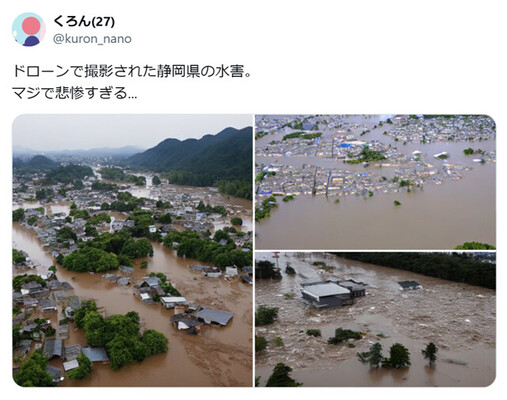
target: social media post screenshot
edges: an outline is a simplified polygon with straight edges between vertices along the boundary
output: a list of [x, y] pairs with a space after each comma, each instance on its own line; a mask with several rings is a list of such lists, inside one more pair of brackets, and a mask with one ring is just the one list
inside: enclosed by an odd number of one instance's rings
[[2, 378], [12, 396], [87, 396], [93, 392], [130, 398], [149, 395], [277, 396], [339, 395], [448, 396], [448, 389], [462, 395], [487, 395], [496, 399], [505, 387], [503, 299], [497, 293], [506, 275], [496, 267], [504, 239], [502, 219], [502, 130], [507, 120], [500, 96], [507, 87], [504, 52], [500, 51], [505, 7], [498, 1], [452, 5], [431, 0], [408, 5], [398, 0], [356, 2], [216, 1], [130, 3], [117, 1], [47, 2], [6, 3], [0, 16], [2, 30], [3, 166], [2, 249], [7, 261], [2, 293], [4, 320]]

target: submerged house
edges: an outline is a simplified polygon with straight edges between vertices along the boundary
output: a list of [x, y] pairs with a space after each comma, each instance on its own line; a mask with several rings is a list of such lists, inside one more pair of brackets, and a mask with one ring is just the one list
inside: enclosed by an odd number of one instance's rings
[[204, 321], [206, 324], [210, 324], [214, 323], [222, 326], [226, 326], [233, 317], [233, 313], [223, 311], [206, 308], [202, 308], [201, 310], [196, 313], [196, 317], [200, 320]]
[[422, 285], [419, 283], [415, 281], [402, 281], [397, 283], [401, 286], [401, 290], [411, 290], [422, 289]]
[[350, 290], [351, 293], [354, 298], [358, 297], [362, 297], [366, 295], [366, 290], [367, 284], [350, 279], [348, 280], [347, 280], [336, 282], [337, 284]]
[[63, 341], [60, 339], [46, 339], [44, 345], [43, 349], [43, 353], [48, 359], [52, 359], [54, 357], [60, 357], [60, 359], [63, 355]]
[[321, 282], [315, 282], [302, 284], [302, 288], [301, 290], [303, 301], [318, 308], [341, 306], [354, 304], [354, 296], [348, 288], [339, 285], [335, 282], [331, 281], [325, 281]]
[[171, 309], [175, 307], [177, 305], [186, 305], [187, 303], [186, 299], [184, 297], [168, 296], [166, 297], [161, 297], [160, 300], [163, 306], [167, 309]]

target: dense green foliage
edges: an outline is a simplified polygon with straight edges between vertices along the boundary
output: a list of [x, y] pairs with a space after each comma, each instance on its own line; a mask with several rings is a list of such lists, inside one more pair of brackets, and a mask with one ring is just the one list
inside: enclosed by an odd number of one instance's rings
[[144, 199], [133, 196], [128, 192], [121, 192], [117, 194], [117, 200], [110, 203], [105, 202], [101, 204], [101, 210], [107, 210], [123, 212], [130, 212], [143, 205], [144, 203]]
[[371, 150], [366, 146], [364, 146], [357, 158], [349, 160], [345, 160], [346, 163], [353, 164], [357, 164], [365, 162], [371, 162], [385, 160], [386, 158], [381, 152], [373, 150]]
[[406, 367], [411, 365], [410, 360], [410, 355], [409, 351], [406, 347], [399, 343], [396, 343], [391, 346], [389, 358], [384, 358], [382, 362], [382, 366], [388, 368], [395, 368], [397, 369]]
[[271, 209], [277, 207], [278, 205], [276, 198], [274, 196], [270, 196], [262, 201], [260, 206], [255, 208], [255, 221], [259, 221], [270, 216], [270, 213]]
[[52, 189], [48, 188], [39, 188], [41, 189], [37, 189], [35, 193], [35, 196], [38, 201], [41, 201], [47, 199], [49, 200], [53, 195], [53, 193]]
[[22, 362], [19, 368], [19, 372], [14, 376], [14, 380], [19, 386], [26, 387], [49, 387], [54, 385], [51, 375], [46, 370], [47, 364], [48, 366], [47, 360], [40, 350], [32, 353], [29, 358]]
[[255, 336], [255, 352], [259, 352], [267, 348], [268, 343], [264, 336]]
[[381, 364], [383, 360], [382, 349], [382, 345], [379, 343], [374, 343], [369, 349], [369, 351], [365, 352], [357, 353], [358, 358], [361, 363], [369, 365], [370, 368], [378, 368]]
[[125, 181], [129, 183], [132, 183], [137, 186], [145, 186], [146, 184], [146, 177], [144, 176], [138, 176], [130, 174], [126, 174], [125, 177]]
[[335, 253], [339, 256], [377, 265], [405, 270], [429, 276], [488, 288], [495, 289], [496, 285], [496, 264], [484, 263], [469, 257], [465, 254], [459, 254], [455, 253], [451, 254], [439, 253], [385, 252], [355, 253], [351, 252], [349, 253]]
[[196, 209], [201, 212], [212, 213], [216, 213], [226, 217], [227, 213], [226, 209], [222, 206], [217, 206], [213, 207], [209, 204], [204, 204], [202, 200], [201, 200], [196, 208]]
[[[84, 312], [79, 313], [79, 324], [84, 328], [87, 341], [90, 346], [99, 347], [104, 347], [110, 359], [110, 365], [113, 370], [117, 370], [121, 368], [125, 365], [134, 362], [140, 362], [150, 355], [166, 352], [168, 349], [168, 339], [161, 333], [154, 330], [147, 330], [142, 334], [140, 333], [139, 316], [136, 312], [131, 311], [124, 315], [116, 314], [104, 318], [96, 310], [96, 305], [92, 302], [87, 302]], [[79, 310], [75, 312], [78, 314]]]
[[283, 136], [282, 141], [289, 139], [297, 138], [305, 140], [311, 140], [322, 136], [322, 132], [319, 132], [308, 134], [304, 132], [294, 132]]
[[281, 279], [282, 277], [281, 273], [279, 268], [275, 267], [275, 264], [267, 260], [256, 260], [255, 267], [255, 279]]
[[88, 246], [77, 250], [68, 255], [64, 258], [63, 265], [65, 268], [71, 271], [82, 272], [103, 272], [118, 269], [119, 265], [119, 262], [116, 254], [107, 252], [98, 248]]
[[490, 245], [490, 244], [478, 242], [466, 242], [462, 244], [455, 247], [455, 250], [496, 250], [495, 246]]
[[424, 348], [426, 349], [421, 350], [423, 357], [429, 361], [429, 365], [432, 366], [435, 362], [437, 358], [436, 353], [437, 355], [438, 349], [436, 346], [433, 342], [431, 342]]
[[104, 233], [89, 241], [80, 244], [81, 248], [66, 256], [63, 260], [63, 264], [66, 269], [79, 272], [102, 272], [117, 269], [120, 264], [131, 265], [133, 259], [144, 257], [153, 256], [153, 247], [149, 241], [143, 238], [136, 240], [132, 238], [125, 232], [117, 233]]
[[31, 274], [24, 274], [22, 275], [18, 275], [13, 278], [13, 282], [12, 282], [14, 290], [16, 291], [20, 291], [23, 284], [31, 282], [35, 282], [41, 284], [44, 288], [46, 285], [46, 281], [45, 283], [44, 279], [37, 275]]
[[328, 340], [328, 344], [334, 344], [334, 345], [342, 343], [344, 341], [351, 339], [358, 340], [362, 339], [363, 335], [365, 335], [360, 332], [354, 331], [348, 329], [338, 328], [335, 331], [335, 336], [329, 338]]
[[20, 264], [26, 261], [26, 257], [25, 257], [24, 253], [16, 249], [12, 249], [12, 253], [13, 261], [14, 264]]
[[90, 218], [90, 216], [87, 210], [83, 209], [73, 209], [69, 211], [69, 216], [73, 217], [76, 219], [85, 219], [85, 220]]
[[289, 375], [292, 370], [292, 368], [282, 363], [278, 363], [274, 368], [272, 373], [267, 382], [266, 387], [297, 387], [303, 385], [294, 379]]
[[243, 222], [243, 220], [241, 218], [237, 217], [232, 217], [230, 221], [232, 225], [238, 226], [242, 226]]
[[156, 171], [165, 171], [164, 176], [173, 184], [200, 186], [211, 186], [220, 180], [233, 181], [250, 181], [252, 171], [252, 128], [248, 127], [241, 130], [237, 130], [233, 128], [227, 128], [215, 135], [206, 135], [199, 140], [189, 139], [182, 141], [175, 139], [167, 139], [150, 149], [129, 158], [129, 162], [138, 165], [144, 166]]
[[278, 316], [278, 307], [271, 307], [260, 305], [257, 309], [255, 316], [255, 326], [261, 326], [266, 325], [274, 323]]
[[282, 200], [282, 201], [287, 202], [288, 202], [295, 199], [295, 196], [293, 195], [287, 195], [283, 197]]
[[125, 175], [122, 169], [113, 167], [104, 167], [99, 171], [101, 175], [102, 179], [111, 180], [123, 181], [125, 179]]
[[217, 187], [220, 193], [230, 195], [235, 197], [247, 199], [252, 201], [252, 185], [251, 180], [220, 180], [215, 182], [213, 186]]
[[[174, 242], [178, 243], [177, 250], [178, 256], [184, 256], [197, 259], [201, 261], [211, 263], [220, 268], [224, 269], [225, 267], [234, 265], [240, 268], [251, 265], [253, 256], [252, 251], [246, 252], [237, 249], [234, 243], [225, 232], [219, 230], [215, 232], [214, 240], [206, 238], [201, 238], [197, 232], [193, 231], [178, 232], [176, 231], [169, 232], [163, 242], [166, 247], [172, 248]], [[215, 240], [220, 240], [222, 237], [228, 239], [227, 245], [221, 245]]]
[[306, 334], [310, 336], [319, 337], [321, 336], [321, 330], [319, 329], [307, 329]]
[[22, 221], [25, 217], [25, 212], [23, 208], [18, 208], [12, 212], [12, 220], [16, 222], [18, 222]]
[[92, 187], [91, 185], [92, 190], [101, 191], [114, 191], [118, 190], [118, 186], [114, 183], [107, 183], [99, 181], [96, 181], [92, 183]]
[[65, 184], [72, 183], [77, 180], [80, 180], [86, 177], [94, 177], [93, 171], [89, 166], [85, 166], [70, 164], [65, 166], [59, 166], [47, 172], [45, 179], [45, 184], [50, 184], [63, 183]]
[[160, 185], [161, 183], [161, 181], [159, 177], [155, 175], [152, 179], [152, 184], [155, 185]]
[[79, 366], [76, 368], [67, 372], [68, 378], [72, 380], [79, 380], [84, 378], [90, 375], [93, 370], [92, 362], [83, 354], [77, 357], [77, 359]]

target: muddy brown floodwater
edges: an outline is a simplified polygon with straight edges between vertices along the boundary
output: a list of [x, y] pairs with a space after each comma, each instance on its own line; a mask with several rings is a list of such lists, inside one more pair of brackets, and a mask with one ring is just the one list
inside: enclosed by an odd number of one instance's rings
[[[441, 169], [444, 163], [465, 166], [471, 169], [463, 172], [463, 179], [455, 180], [445, 179], [442, 184], [425, 184], [423, 190], [417, 189], [410, 192], [386, 193], [376, 192], [371, 199], [353, 196], [341, 196], [339, 205], [334, 203], [335, 197], [297, 195], [295, 200], [287, 203], [278, 201], [279, 206], [271, 210], [270, 217], [256, 223], [256, 249], [269, 250], [284, 249], [288, 250], [373, 249], [451, 249], [465, 242], [476, 241], [496, 245], [496, 217], [496, 167], [495, 163], [480, 164], [473, 162], [474, 157], [464, 155], [463, 150], [472, 144], [465, 142], [436, 142], [425, 144], [410, 142], [404, 145], [381, 133], [392, 129], [386, 126], [373, 128], [379, 121], [379, 116], [351, 116], [348, 121], [362, 124], [372, 131], [363, 138], [368, 141], [376, 140], [397, 149], [400, 153], [410, 156], [416, 150], [426, 153], [426, 161]], [[317, 166], [324, 170], [344, 170], [367, 173], [392, 178], [398, 167], [379, 167], [372, 165], [366, 169], [361, 165], [346, 165], [341, 160], [319, 157], [267, 157], [256, 155], [256, 164], [290, 165], [299, 168], [304, 164]], [[261, 149], [273, 140], [282, 140], [283, 133], [268, 135], [256, 141], [256, 149]], [[492, 138], [486, 141], [473, 142], [473, 147], [479, 147], [486, 151], [496, 151], [496, 140]], [[437, 160], [431, 155], [448, 151], [450, 158], [444, 161]], [[333, 132], [323, 129], [323, 140], [329, 140]], [[365, 128], [361, 127], [351, 131], [357, 135]], [[400, 207], [393, 206], [395, 200], [402, 202]]]
[[[84, 299], [94, 299], [99, 307], [108, 315], [136, 311], [140, 316], [142, 329], [155, 329], [165, 334], [169, 340], [169, 349], [167, 353], [148, 357], [140, 364], [131, 364], [116, 372], [107, 365], [94, 365], [94, 371], [91, 376], [81, 381], [73, 382], [66, 379], [61, 386], [252, 386], [252, 287], [237, 281], [229, 282], [222, 279], [208, 279], [188, 269], [189, 264], [204, 264], [196, 260], [177, 257], [174, 251], [166, 249], [160, 243], [153, 243], [154, 256], [148, 259], [148, 268], [144, 270], [138, 266], [142, 260], [138, 260], [134, 274], [130, 274], [132, 283], [139, 282], [143, 276], [151, 272], [163, 272], [188, 301], [233, 313], [234, 317], [227, 327], [205, 327], [201, 336], [191, 336], [172, 327], [170, 321], [173, 311], [165, 309], [159, 305], [146, 305], [134, 294], [131, 286], [123, 287], [111, 283], [99, 274], [83, 274], [67, 271], [60, 267], [57, 273], [59, 280], [69, 282], [74, 288], [74, 293]], [[13, 247], [26, 251], [35, 263], [41, 265], [36, 272], [44, 272], [54, 263], [52, 258], [42, 247], [33, 232], [26, 230], [18, 224], [13, 224]], [[68, 338], [63, 345], [76, 344], [87, 345], [82, 330], [74, 330], [71, 324]], [[50, 361], [61, 368], [61, 361]]]
[[[282, 338], [284, 345], [277, 347], [270, 343], [267, 349], [256, 354], [256, 376], [261, 376], [260, 385], [264, 386], [275, 365], [281, 361], [293, 368], [292, 376], [306, 386], [488, 386], [495, 379], [496, 291], [488, 289], [437, 279], [400, 270], [377, 266], [321, 253], [281, 253], [278, 263], [283, 272], [288, 261], [297, 272], [296, 276], [284, 275], [281, 281], [256, 281], [256, 305], [279, 306], [279, 319], [274, 324], [256, 328], [256, 335], [265, 337], [269, 341], [276, 337]], [[329, 279], [331, 277], [361, 281], [369, 284], [366, 296], [357, 299], [355, 305], [321, 310], [305, 305], [300, 299], [300, 286], [303, 282]], [[399, 342], [410, 350], [411, 366], [400, 370], [370, 370], [356, 359], [356, 353], [366, 351], [375, 341], [380, 341], [385, 355], [392, 343]], [[362, 340], [353, 342], [357, 347], [349, 348], [345, 345], [328, 345], [327, 340], [338, 326], [367, 333]], [[428, 342], [434, 342], [439, 349], [435, 368], [427, 368], [427, 362], [420, 353]], [[400, 291], [397, 281], [415, 280], [422, 284], [423, 290]], [[323, 261], [335, 267], [332, 273], [319, 273], [317, 268], [310, 265], [314, 261]], [[305, 335], [306, 329], [321, 329], [322, 338]], [[256, 258], [274, 260], [269, 252], [257, 252]]]

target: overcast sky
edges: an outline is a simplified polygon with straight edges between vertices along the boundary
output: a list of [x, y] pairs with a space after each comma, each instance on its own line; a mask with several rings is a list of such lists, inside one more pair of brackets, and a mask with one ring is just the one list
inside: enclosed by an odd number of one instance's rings
[[58, 115], [26, 114], [18, 117], [13, 124], [13, 146], [26, 148], [39, 151], [88, 149], [104, 147], [113, 147], [134, 146], [146, 149], [154, 146], [166, 138], [176, 138], [182, 140], [189, 138], [200, 138], [206, 134], [215, 134], [227, 127], [232, 127], [240, 129], [252, 125], [252, 115], [175, 115], [141, 114], [137, 115], [127, 114], [91, 114], [87, 115], [79, 114], [74, 115], [62, 114]]

